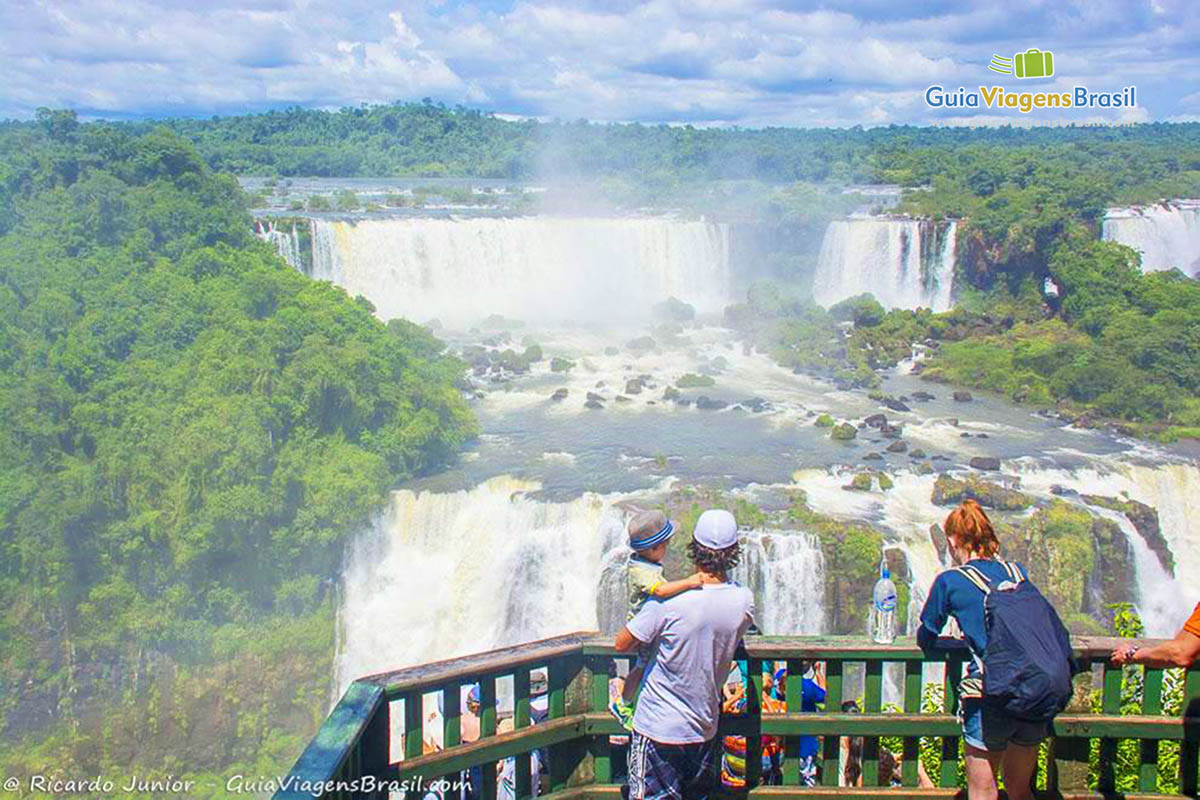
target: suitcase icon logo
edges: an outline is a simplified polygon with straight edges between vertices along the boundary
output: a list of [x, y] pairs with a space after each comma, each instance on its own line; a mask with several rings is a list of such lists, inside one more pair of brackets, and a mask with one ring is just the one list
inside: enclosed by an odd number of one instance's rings
[[1050, 51], [1044, 51], [1032, 48], [1023, 53], [1018, 53], [1010, 58], [997, 55], [993, 55], [988, 68], [997, 73], [1013, 75], [1019, 79], [1052, 77], [1054, 73], [1053, 56]]

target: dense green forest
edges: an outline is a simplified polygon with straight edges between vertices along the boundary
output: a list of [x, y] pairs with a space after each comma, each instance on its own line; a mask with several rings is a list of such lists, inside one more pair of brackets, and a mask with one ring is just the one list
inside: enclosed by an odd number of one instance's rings
[[0, 764], [31, 773], [51, 763], [97, 771], [113, 763], [189, 772], [222, 769], [242, 758], [268, 770], [287, 765], [324, 712], [332, 652], [332, 595], [344, 538], [366, 524], [392, 484], [447, 463], [476, 428], [455, 383], [462, 367], [424, 330], [402, 321], [378, 322], [368, 304], [295, 272], [253, 234], [243, 195], [232, 176], [213, 173], [190, 144], [165, 128], [141, 132], [106, 124], [80, 125], [69, 112], [42, 112], [36, 122], [0, 129], [0, 615]]

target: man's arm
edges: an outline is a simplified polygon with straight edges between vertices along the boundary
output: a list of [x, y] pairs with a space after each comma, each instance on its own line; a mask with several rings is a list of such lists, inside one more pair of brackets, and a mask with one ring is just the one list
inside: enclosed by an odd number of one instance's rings
[[615, 649], [619, 652], [629, 652], [635, 650], [644, 643], [635, 637], [627, 627], [622, 627], [622, 629], [617, 633], [614, 644]]
[[1186, 629], [1180, 631], [1173, 639], [1151, 647], [1141, 648], [1131, 645], [1120, 646], [1112, 653], [1112, 662], [1117, 665], [1138, 664], [1153, 667], [1190, 667], [1200, 656], [1200, 637]]

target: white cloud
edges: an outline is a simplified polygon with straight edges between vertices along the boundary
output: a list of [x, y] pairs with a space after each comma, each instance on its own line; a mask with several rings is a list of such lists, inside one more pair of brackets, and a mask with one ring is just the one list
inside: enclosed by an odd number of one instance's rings
[[756, 125], [839, 125], [950, 121], [964, 118], [926, 108], [922, 93], [929, 84], [970, 87], [1000, 78], [986, 70], [987, 58], [1036, 46], [1055, 51], [1057, 78], [1040, 89], [1084, 83], [1094, 89], [1116, 89], [1137, 81], [1141, 117], [1159, 119], [1195, 112], [1200, 83], [1200, 25], [1184, 0], [1086, 0], [1057, 4], [1028, 0], [933, 4], [910, 9], [891, 2], [784, 4], [755, 0], [520, 0], [471, 4], [444, 0], [380, 2], [373, 0], [218, 0], [200, 5], [175, 0], [101, 0], [84, 4], [30, 2], [0, 5], [1, 114], [28, 116], [37, 106], [71, 106], [96, 114], [229, 113], [290, 104], [324, 107], [431, 97], [524, 116]]

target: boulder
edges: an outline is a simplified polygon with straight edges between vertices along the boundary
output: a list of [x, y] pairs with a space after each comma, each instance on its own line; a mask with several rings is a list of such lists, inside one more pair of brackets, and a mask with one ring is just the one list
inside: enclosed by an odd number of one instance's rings
[[953, 400], [957, 402], [971, 402], [973, 398], [970, 392], [960, 390], [953, 392]]
[[886, 449], [888, 452], [897, 453], [905, 453], [908, 449], [907, 443], [901, 440], [890, 443]]
[[710, 398], [702, 395], [696, 399], [696, 408], [703, 410], [720, 410], [726, 408], [729, 404], [725, 401]]
[[606, 399], [602, 396], [593, 392], [588, 392], [586, 396], [586, 400], [590, 402], [594, 402], [603, 403]]
[[996, 471], [1000, 470], [1000, 458], [989, 456], [974, 456], [969, 461], [969, 466], [975, 469], [990, 471]]
[[844, 485], [842, 489], [853, 491], [870, 491], [873, 483], [871, 473], [856, 473], [849, 484]]
[[678, 400], [682, 395], [679, 389], [673, 386], [667, 386], [663, 394], [662, 399], [665, 401], [669, 401]]
[[555, 390], [551, 396], [551, 400], [556, 401], [560, 401], [565, 400], [569, 393], [568, 389], [566, 387]]
[[1034, 504], [1034, 499], [1030, 496], [1014, 489], [1010, 489], [975, 476], [967, 476], [963, 481], [946, 475], [941, 475], [935, 482], [931, 499], [934, 504], [943, 506], [956, 505], [966, 498], [974, 499], [984, 507], [1005, 511], [1015, 511], [1027, 509]]
[[898, 412], [907, 412], [911, 410], [910, 407], [903, 402], [890, 396], [884, 396], [879, 402], [883, 405], [891, 410]]
[[927, 457], [925, 453], [921, 448], [917, 448], [912, 450], [909, 454], [910, 458], [915, 459], [923, 459]]
[[877, 476], [879, 487], [882, 491], [888, 491], [894, 487], [894, 483], [891, 477], [884, 473], [878, 473]]
[[893, 439], [898, 439], [902, 434], [902, 428], [898, 426], [884, 425], [879, 430], [882, 435], [886, 438]]
[[755, 397], [741, 401], [740, 405], [750, 411], [756, 413], [764, 413], [770, 409], [770, 404], [764, 399], [760, 397]]
[[912, 393], [912, 399], [919, 402], [927, 402], [936, 399], [934, 394], [919, 390]]
[[631, 379], [626, 382], [625, 391], [625, 395], [640, 394], [643, 388], [642, 381], [636, 377], [635, 379]]
[[586, 408], [599, 410], [604, 408], [603, 402], [599, 400], [590, 398], [584, 404]]
[[831, 432], [831, 439], [838, 440], [844, 441], [856, 438], [858, 430], [853, 424], [847, 422], [834, 426]]
[[872, 414], [864, 419], [864, 425], [874, 428], [882, 428], [888, 426], [887, 417], [883, 414], [879, 413], [877, 414]]
[[919, 475], [925, 475], [932, 474], [934, 470], [932, 463], [929, 461], [921, 461], [913, 464], [912, 467], [915, 473]]
[[626, 403], [631, 402], [631, 398], [624, 395], [619, 394], [614, 397], [616, 402], [622, 403]]
[[877, 452], [871, 452], [863, 456], [863, 461], [879, 461], [883, 460], [883, 455]]
[[816, 427], [832, 427], [836, 424], [834, 420], [829, 414], [822, 414], [817, 417], [814, 423]]

